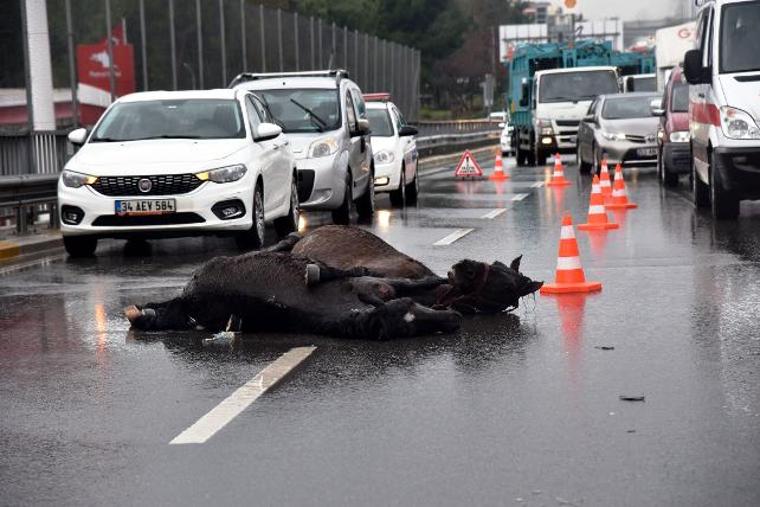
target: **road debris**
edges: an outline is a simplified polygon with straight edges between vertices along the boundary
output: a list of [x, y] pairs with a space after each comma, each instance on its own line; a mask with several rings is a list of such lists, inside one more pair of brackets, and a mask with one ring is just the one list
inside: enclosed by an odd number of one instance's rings
[[613, 346], [596, 346], [593, 348], [597, 349], [607, 351], [615, 350], [615, 347]]
[[642, 402], [646, 400], [644, 395], [620, 395], [619, 399], [623, 401]]

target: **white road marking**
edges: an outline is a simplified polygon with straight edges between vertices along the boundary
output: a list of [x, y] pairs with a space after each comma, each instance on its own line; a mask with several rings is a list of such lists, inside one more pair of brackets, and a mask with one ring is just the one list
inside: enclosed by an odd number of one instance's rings
[[544, 184], [544, 182], [540, 182], [542, 181], [538, 182], [537, 182], [532, 185], [531, 184], [531, 188], [541, 188]]
[[204, 443], [241, 413], [270, 388], [276, 384], [308, 357], [317, 347], [310, 346], [293, 348], [266, 367], [257, 375], [234, 392], [196, 422], [173, 439], [169, 444], [200, 444]]
[[475, 230], [471, 228], [466, 228], [464, 229], [459, 229], [439, 240], [432, 244], [435, 246], [442, 246], [449, 245], [460, 239]]
[[498, 208], [500, 209], [495, 209], [487, 213], [480, 217], [482, 219], [493, 219], [499, 216], [508, 210], [505, 208]]
[[524, 193], [520, 193], [515, 195], [510, 199], [513, 201], [520, 201], [526, 198], [530, 194]]

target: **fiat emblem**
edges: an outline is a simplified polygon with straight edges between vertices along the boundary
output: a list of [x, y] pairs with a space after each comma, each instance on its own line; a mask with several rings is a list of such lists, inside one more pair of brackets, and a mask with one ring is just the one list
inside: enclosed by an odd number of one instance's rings
[[143, 193], [147, 193], [151, 191], [152, 187], [152, 182], [150, 179], [146, 178], [141, 178], [138, 182], [138, 187], [139, 191]]

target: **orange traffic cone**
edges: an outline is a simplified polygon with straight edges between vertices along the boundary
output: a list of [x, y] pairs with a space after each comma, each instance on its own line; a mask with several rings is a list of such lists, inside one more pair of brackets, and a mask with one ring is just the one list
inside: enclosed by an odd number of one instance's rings
[[555, 154], [554, 171], [551, 180], [547, 184], [547, 186], [567, 186], [571, 184], [564, 176], [563, 168], [559, 153]]
[[565, 214], [562, 221], [558, 258], [555, 279], [555, 283], [549, 284], [544, 284], [540, 290], [540, 294], [586, 293], [601, 290], [602, 286], [601, 282], [589, 282], [585, 280], [585, 276], [580, 260], [578, 247], [572, 223], [572, 219], [569, 214]]
[[607, 204], [607, 207], [611, 209], [628, 209], [637, 208], [637, 204], [629, 201], [627, 196], [627, 192], [623, 176], [622, 168], [620, 164], [617, 164], [615, 170], [615, 176], [611, 203]]
[[493, 180], [502, 181], [508, 179], [509, 177], [504, 171], [503, 166], [503, 162], [501, 152], [502, 151], [498, 150], [496, 156], [493, 173], [490, 175], [489, 179]]
[[605, 205], [611, 202], [612, 192], [612, 187], [608, 167], [608, 163], [606, 158], [604, 158], [601, 163], [600, 178], [601, 191], [605, 201]]
[[614, 229], [618, 228], [619, 224], [609, 221], [606, 210], [600, 184], [598, 177], [594, 174], [587, 223], [578, 225], [578, 230], [589, 231], [596, 231]]

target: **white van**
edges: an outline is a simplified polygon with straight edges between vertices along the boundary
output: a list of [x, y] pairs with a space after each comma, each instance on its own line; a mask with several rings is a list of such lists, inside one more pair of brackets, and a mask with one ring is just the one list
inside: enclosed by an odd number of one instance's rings
[[700, 9], [697, 24], [697, 48], [686, 53], [684, 60], [684, 73], [690, 86], [690, 128], [692, 152], [692, 183], [695, 203], [699, 207], [711, 206], [714, 218], [736, 218], [739, 213], [739, 202], [743, 199], [760, 199], [760, 29], [760, 0], [716, 0], [699, 2]]

